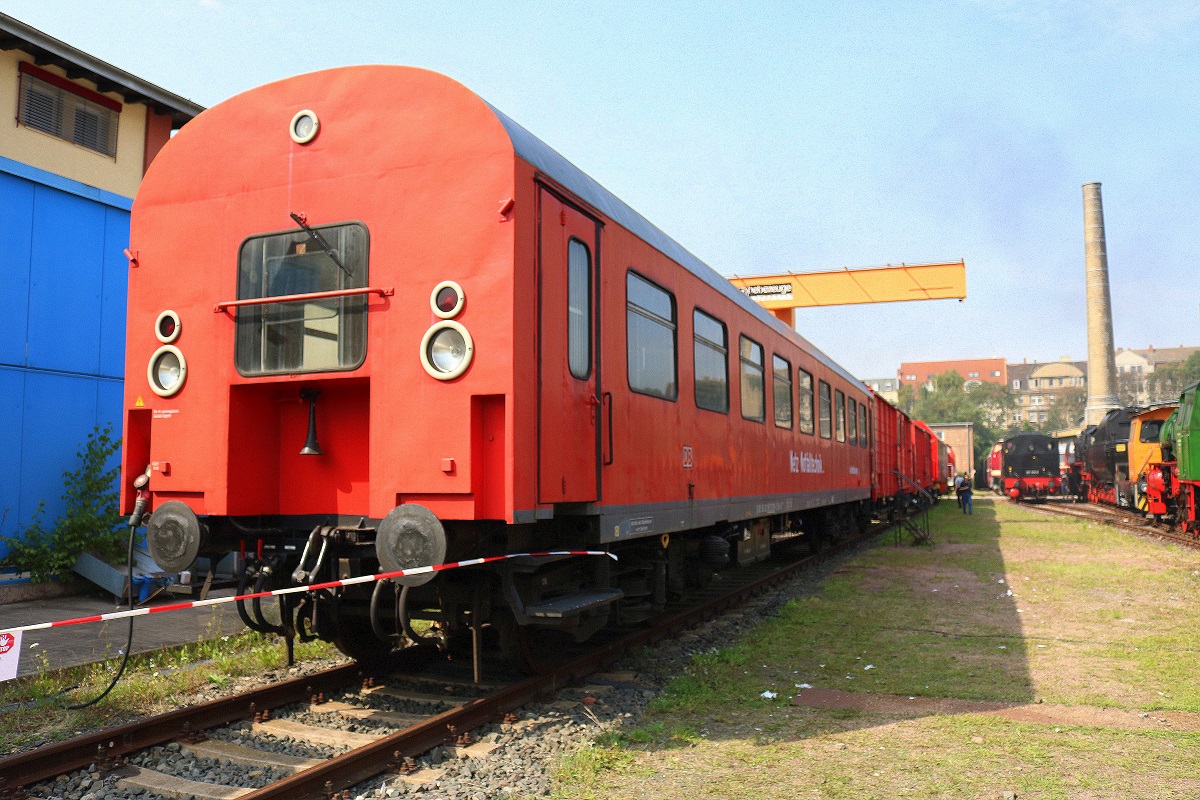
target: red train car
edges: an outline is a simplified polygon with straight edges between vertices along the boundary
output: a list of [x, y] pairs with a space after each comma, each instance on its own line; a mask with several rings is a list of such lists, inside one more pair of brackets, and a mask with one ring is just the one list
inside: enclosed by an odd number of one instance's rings
[[910, 417], [901, 410], [898, 415], [898, 438], [900, 453], [898, 461], [900, 466], [901, 478], [900, 490], [907, 495], [914, 495], [920, 485], [918, 479], [918, 473], [921, 457], [914, 447], [915, 443], [914, 424]]
[[[489, 623], [527, 643], [531, 630], [554, 630], [582, 640], [616, 614], [661, 609], [669, 590], [694, 584], [726, 561], [764, 558], [773, 533], [835, 534], [864, 520], [873, 495], [869, 406], [901, 428], [875, 440], [912, 464], [910, 424], [841, 367], [524, 129], [454, 81], [416, 68], [365, 66], [311, 73], [255, 89], [208, 109], [171, 140], [148, 171], [132, 209], [123, 507], [134, 506], [133, 476], [149, 474], [147, 536], [153, 557], [167, 570], [183, 570], [199, 555], [244, 552], [243, 585], [263, 589], [486, 555], [575, 547], [608, 548], [622, 557], [520, 561], [401, 579], [394, 599], [392, 584], [285, 596], [281, 623], [271, 623], [255, 606], [240, 608], [251, 627], [325, 637], [355, 657], [368, 657], [415, 638], [411, 618], [431, 619], [444, 640]], [[876, 476], [892, 462], [878, 458]]]
[[924, 421], [917, 421], [914, 425], [927, 435], [929, 443], [930, 475], [927, 489], [935, 498], [946, 493], [953, 480], [952, 474], [948, 471], [950, 464], [949, 459], [950, 449]]
[[922, 463], [918, 471], [919, 479], [926, 490], [935, 498], [946, 490], [945, 479], [947, 462], [946, 445], [924, 421], [919, 420], [914, 422], [914, 434], [917, 447], [924, 446], [925, 457], [921, 459]]
[[914, 420], [911, 429], [911, 444], [914, 456], [914, 461], [912, 477], [921, 489], [927, 491], [932, 487], [934, 480], [936, 463], [931, 457], [933, 446], [931, 442], [932, 437], [927, 426], [920, 420]]
[[885, 514], [927, 502], [937, 496], [930, 491], [935, 487], [934, 463], [927, 425], [922, 432], [923, 422], [915, 423], [902, 411], [893, 406], [877, 394], [873, 394], [873, 423], [874, 439], [872, 471], [873, 501], [877, 514]]
[[994, 444], [987, 457], [988, 486], [996, 493], [1002, 493], [1003, 489], [1003, 452], [1004, 440], [999, 440]]
[[896, 498], [900, 493], [898, 472], [900, 467], [899, 416], [901, 412], [872, 390], [873, 447], [872, 452], [872, 498], [877, 512], [892, 507]]

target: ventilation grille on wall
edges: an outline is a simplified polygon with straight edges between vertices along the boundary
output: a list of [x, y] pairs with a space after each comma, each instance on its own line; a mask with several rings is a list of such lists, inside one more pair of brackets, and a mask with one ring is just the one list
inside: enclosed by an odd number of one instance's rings
[[50, 134], [103, 154], [115, 157], [119, 114], [77, 95], [27, 74], [21, 74], [19, 123]]

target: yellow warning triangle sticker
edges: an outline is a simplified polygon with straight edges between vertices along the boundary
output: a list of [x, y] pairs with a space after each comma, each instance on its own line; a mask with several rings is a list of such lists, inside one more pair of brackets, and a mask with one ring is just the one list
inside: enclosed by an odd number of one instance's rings
[[135, 407], [140, 408], [144, 407], [144, 401], [142, 397], [138, 396], [135, 402]]

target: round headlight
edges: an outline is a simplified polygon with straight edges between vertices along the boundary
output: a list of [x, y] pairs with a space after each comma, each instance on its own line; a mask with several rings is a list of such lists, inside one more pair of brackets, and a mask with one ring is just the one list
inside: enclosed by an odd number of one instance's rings
[[292, 118], [289, 129], [290, 136], [297, 144], [306, 144], [314, 139], [319, 130], [319, 121], [314, 111], [305, 109], [299, 112]]
[[182, 387], [185, 381], [187, 372], [186, 362], [182, 353], [179, 349], [171, 345], [165, 345], [157, 350], [152, 356], [149, 363], [147, 376], [151, 390], [156, 394], [162, 397], [170, 397], [177, 393]]
[[169, 310], [164, 310], [158, 317], [155, 324], [155, 332], [156, 336], [161, 343], [168, 344], [174, 342], [179, 336], [181, 329], [181, 325], [179, 317], [176, 312]]
[[452, 321], [443, 321], [431, 327], [424, 336], [421, 347], [421, 363], [430, 375], [440, 380], [449, 380], [462, 374], [470, 364], [473, 354], [473, 342], [467, 329], [459, 323]]
[[432, 337], [429, 348], [429, 358], [435, 368], [442, 372], [452, 372], [460, 366], [465, 358], [467, 351], [466, 342], [462, 334], [450, 327], [439, 331]]
[[465, 302], [465, 296], [461, 287], [457, 282], [446, 280], [434, 287], [430, 297], [430, 302], [433, 313], [440, 318], [449, 319], [457, 316], [462, 309]]

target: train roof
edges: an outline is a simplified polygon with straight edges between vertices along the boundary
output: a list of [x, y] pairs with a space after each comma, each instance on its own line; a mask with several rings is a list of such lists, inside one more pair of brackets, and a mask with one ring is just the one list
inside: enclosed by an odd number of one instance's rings
[[799, 339], [811, 354], [851, 384], [865, 393], [867, 387], [808, 340], [750, 299], [729, 281], [618, 198], [564, 157], [487, 101], [483, 101], [506, 129], [517, 155], [659, 251], [681, 265], [751, 314], [780, 331]]
[[1010, 435], [1005, 439], [999, 441], [998, 443], [1012, 442], [1021, 439], [1033, 438], [1051, 440], [1054, 438], [1048, 434], [1034, 431], [1022, 431]]

